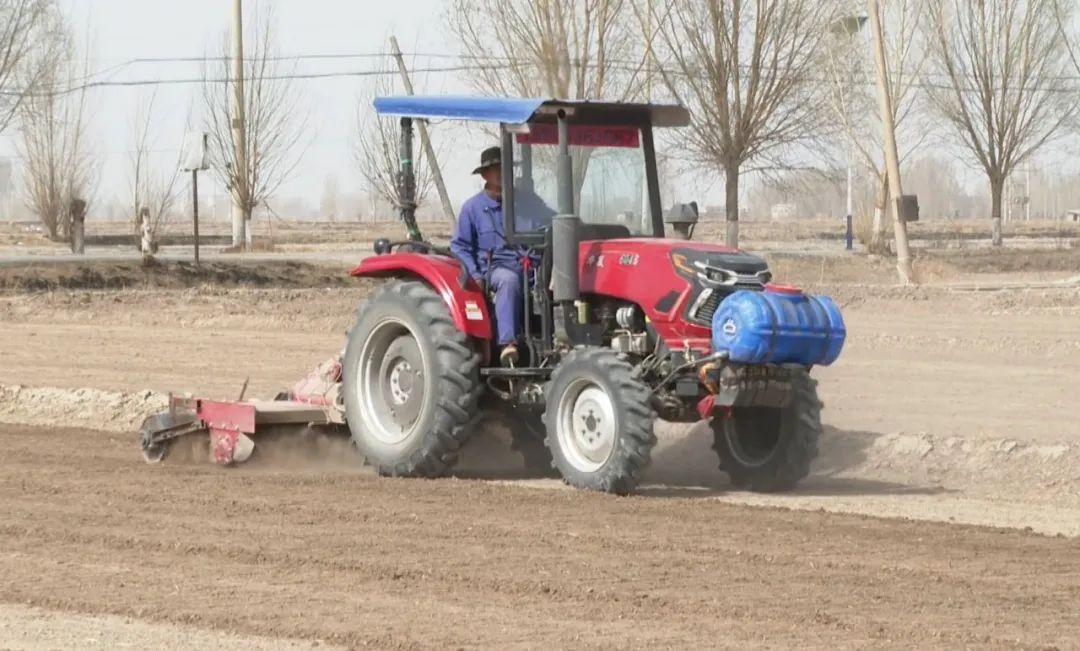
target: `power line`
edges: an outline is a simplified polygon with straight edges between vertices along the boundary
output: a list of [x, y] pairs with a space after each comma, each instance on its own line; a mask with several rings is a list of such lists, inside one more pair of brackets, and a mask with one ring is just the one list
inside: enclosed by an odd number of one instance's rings
[[[229, 62], [232, 58], [225, 56], [204, 56], [142, 57], [127, 59], [107, 68], [87, 74], [82, 79], [88, 79], [116, 72], [123, 69], [139, 65], [178, 63], [194, 63]], [[386, 52], [356, 52], [354, 53], [313, 53], [289, 55], [271, 55], [256, 58], [246, 57], [244, 62], [269, 61], [277, 62], [288, 61], [312, 61], [374, 59], [388, 59], [393, 56]], [[442, 52], [406, 52], [402, 55], [409, 58], [443, 59], [500, 61], [509, 62], [515, 61], [512, 57], [459, 54]]]
[[[391, 58], [390, 52], [364, 52], [320, 53], [316, 52], [286, 55], [272, 55], [245, 58], [245, 62], [264, 61], [345, 60]], [[514, 61], [515, 57], [491, 55], [477, 55], [443, 52], [415, 51], [417, 52], [402, 52], [403, 56], [410, 58], [449, 59], [480, 61]], [[230, 56], [201, 56], [141, 57], [124, 60], [119, 66], [152, 63], [201, 63], [215, 61], [230, 61]]]
[[[232, 83], [233, 79], [229, 77], [219, 78], [190, 78], [148, 79], [90, 82], [68, 86], [57, 90], [23, 91], [0, 91], [0, 96], [35, 97], [62, 96], [100, 88], [203, 84], [223, 84]], [[353, 71], [338, 71], [319, 73], [294, 73], [262, 75], [259, 80], [313, 80], [334, 78], [355, 77], [394, 76], [398, 74], [396, 70], [355, 70]], [[419, 73], [440, 73], [500, 69], [504, 67], [500, 65], [480, 66], [474, 65], [416, 68], [410, 72]]]
[[[227, 77], [203, 77], [89, 81], [46, 90], [30, 91], [0, 91], [0, 96], [22, 97], [27, 96], [62, 96], [94, 89], [199, 84], [232, 84], [232, 78]], [[482, 64], [477, 63], [413, 68], [414, 73], [444, 73], [511, 70], [515, 68], [543, 66], [542, 62], [501, 57], [494, 57], [498, 63]], [[357, 78], [398, 75], [395, 69], [287, 73], [263, 75], [261, 80], [314, 80], [338, 78]], [[228, 57], [164, 57], [135, 59], [82, 77], [86, 79], [105, 74], [114, 74], [125, 67], [145, 63], [227, 61]], [[371, 58], [388, 57], [383, 53], [315, 54], [280, 57], [276, 60], [350, 58], [367, 57]], [[920, 80], [910, 82], [909, 86], [928, 90], [953, 90], [953, 84], [930, 81], [933, 74], [918, 75]], [[641, 62], [608, 60], [605, 65], [606, 69], [634, 73], [641, 72]], [[1055, 93], [1076, 93], [1076, 88], [1056, 86], [1029, 86], [1026, 90]], [[438, 53], [414, 53], [410, 56], [423, 56], [480, 60], [479, 56]], [[654, 68], [659, 74], [675, 77], [694, 77], [698, 75], [682, 70]], [[1048, 78], [1052, 81], [1080, 81], [1080, 76], [1060, 76]], [[806, 83], [831, 83], [830, 78], [805, 78]], [[596, 69], [600, 64], [586, 62], [585, 67]], [[970, 87], [961, 90], [977, 93], [978, 88]], [[873, 85], [870, 81], [864, 80], [855, 83]], [[582, 62], [571, 62], [577, 68]], [[943, 74], [939, 78], [948, 79]]]
[[[270, 55], [254, 58], [245, 58], [245, 62], [266, 61], [346, 60], [391, 58], [388, 52], [366, 52], [320, 53], [316, 52], [286, 55]], [[402, 53], [404, 57], [413, 58], [440, 59], [452, 59], [464, 61], [501, 63], [514, 66], [523, 65], [539, 65], [539, 62], [523, 60], [512, 56], [498, 55], [480, 55], [444, 52], [415, 51]], [[87, 76], [93, 76], [124, 67], [145, 64], [178, 63], [203, 63], [232, 61], [230, 57], [224, 56], [143, 57], [130, 59], [105, 70]], [[948, 74], [943, 72], [928, 72], [912, 73], [900, 70], [894, 72], [902, 76], [948, 79]], [[605, 62], [617, 66], [641, 67], [647, 62], [641, 60], [608, 58]], [[1055, 81], [1080, 81], [1080, 74], [1048, 75], [1044, 78]], [[583, 62], [578, 58], [571, 58], [565, 62], [572, 67], [579, 67]], [[744, 71], [749, 71], [753, 67], [749, 64], [744, 64], [739, 67]]]

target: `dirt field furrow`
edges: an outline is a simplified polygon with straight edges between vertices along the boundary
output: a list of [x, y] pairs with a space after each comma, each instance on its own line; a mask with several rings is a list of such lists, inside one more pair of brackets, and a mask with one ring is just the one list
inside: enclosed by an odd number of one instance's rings
[[67, 614], [42, 609], [11, 605], [0, 605], [0, 636], [6, 649], [25, 651], [52, 651], [56, 649], [76, 649], [95, 648], [137, 650], [152, 648], [182, 649], [186, 651], [207, 651], [224, 648], [239, 648], [255, 650], [295, 651], [332, 647], [316, 642], [309, 642], [235, 635], [191, 627], [148, 622], [126, 617]]
[[[201, 465], [145, 466], [132, 462], [131, 441], [103, 433], [5, 427], [0, 482], [5, 524], [0, 530], [0, 601], [83, 613], [116, 615], [253, 635], [385, 646], [493, 645], [692, 646], [770, 640], [771, 644], [890, 643], [901, 645], [1054, 644], [1079, 633], [1080, 550], [1075, 541], [996, 530], [739, 507], [690, 497], [646, 496], [622, 500], [570, 491], [532, 490], [475, 481], [400, 481], [375, 479], [365, 472], [246, 469], [231, 472]], [[55, 452], [58, 441], [81, 440], [77, 464]]]
[[142, 464], [134, 433], [145, 414], [161, 409], [167, 390], [234, 399], [247, 377], [250, 397], [270, 397], [337, 352], [371, 284], [332, 277], [342, 269], [253, 259], [241, 266], [222, 258], [198, 273], [178, 261], [147, 270], [135, 262], [58, 262], [41, 275], [30, 266], [1, 267], [0, 313], [0, 635], [0, 648], [306, 648], [310, 647], [687, 648], [737, 647], [1072, 648], [1080, 636], [1080, 289], [1062, 281], [1075, 275], [1076, 251], [920, 253], [924, 287], [893, 287], [891, 263], [866, 257], [777, 255], [770, 261], [780, 277], [835, 296], [842, 305], [850, 337], [837, 365], [815, 370], [826, 406], [821, 451], [810, 476], [792, 494], [758, 495], [735, 490], [718, 467], [709, 427], [658, 423], [653, 462], [637, 495], [623, 499], [569, 490], [559, 481], [524, 472], [501, 427], [481, 423], [452, 479], [424, 481], [378, 479], [344, 438], [259, 439], [253, 461], [230, 470], [205, 463], [205, 443], [183, 443], [158, 467]]

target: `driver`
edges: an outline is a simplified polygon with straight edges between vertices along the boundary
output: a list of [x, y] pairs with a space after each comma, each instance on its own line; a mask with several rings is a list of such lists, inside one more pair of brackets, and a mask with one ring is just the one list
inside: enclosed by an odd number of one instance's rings
[[522, 261], [526, 252], [525, 247], [509, 245], [505, 237], [503, 223], [501, 149], [496, 146], [484, 150], [481, 155], [480, 165], [472, 172], [481, 176], [485, 182], [483, 190], [465, 202], [459, 215], [450, 247], [454, 254], [466, 268], [468, 273], [479, 283], [486, 279], [495, 295], [494, 312], [497, 335], [497, 345], [501, 347], [500, 360], [505, 367], [515, 364], [519, 358], [517, 340], [522, 330]]

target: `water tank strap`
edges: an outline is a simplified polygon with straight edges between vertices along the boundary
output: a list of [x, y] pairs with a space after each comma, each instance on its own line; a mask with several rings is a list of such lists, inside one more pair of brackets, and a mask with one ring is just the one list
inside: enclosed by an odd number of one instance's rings
[[824, 320], [825, 336], [823, 339], [823, 347], [820, 355], [816, 358], [818, 363], [822, 362], [828, 354], [831, 345], [832, 333], [831, 320], [829, 316], [828, 311], [817, 296], [808, 296], [808, 298], [816, 309], [815, 311], [820, 311]]
[[768, 296], [761, 296], [772, 317], [771, 322], [771, 331], [768, 352], [766, 360], [771, 362], [774, 356], [778, 338], [779, 315]]

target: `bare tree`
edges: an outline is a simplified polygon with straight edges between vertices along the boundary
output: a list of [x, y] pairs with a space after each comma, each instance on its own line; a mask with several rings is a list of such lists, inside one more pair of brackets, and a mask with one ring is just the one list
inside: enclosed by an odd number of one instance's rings
[[338, 221], [342, 218], [339, 212], [340, 198], [340, 190], [338, 181], [336, 176], [329, 175], [325, 177], [322, 197], [320, 203], [320, 218], [329, 221]]
[[300, 94], [278, 54], [275, 39], [275, 22], [272, 12], [256, 15], [254, 33], [244, 40], [249, 44], [245, 53], [245, 117], [244, 126], [246, 153], [242, 165], [237, 160], [230, 106], [234, 91], [227, 39], [223, 39], [219, 57], [213, 58], [203, 75], [204, 130], [209, 134], [211, 164], [244, 212], [245, 218], [249, 223], [254, 209], [265, 203], [293, 173], [300, 161], [299, 150], [307, 124], [307, 117], [301, 109]]
[[[634, 24], [631, 0], [452, 0], [448, 14], [450, 26], [469, 62], [469, 80], [478, 91], [492, 95], [623, 101], [643, 98], [647, 63], [639, 33]], [[575, 194], [577, 199], [586, 177], [592, 149], [575, 148], [572, 152]], [[542, 157], [549, 152], [537, 152]]]
[[154, 148], [156, 140], [153, 126], [156, 102], [156, 93], [142, 103], [136, 114], [135, 127], [129, 161], [129, 170], [136, 242], [142, 237], [140, 213], [144, 208], [149, 215], [151, 243], [156, 244], [160, 233], [165, 227], [181, 195], [179, 161], [174, 159], [173, 164], [162, 170], [156, 164]]
[[[366, 190], [374, 199], [373, 208], [381, 201], [397, 209], [402, 205], [398, 180], [400, 165], [399, 146], [401, 135], [399, 119], [378, 116], [373, 107], [375, 97], [394, 94], [395, 78], [384, 75], [377, 75], [369, 78], [370, 82], [361, 94], [358, 102], [357, 125], [353, 151], [354, 160]], [[424, 204], [434, 187], [434, 179], [423, 148], [417, 146], [414, 150], [415, 200], [418, 207]]]
[[[827, 53], [825, 69], [829, 82], [829, 98], [832, 111], [842, 126], [850, 155], [875, 178], [877, 187], [872, 226], [865, 230], [869, 236], [865, 244], [872, 253], [885, 253], [886, 222], [884, 218], [889, 199], [884, 150], [877, 99], [875, 92], [876, 76], [868, 40], [859, 38], [859, 31], [865, 18], [856, 12], [837, 21], [830, 29], [831, 38]], [[927, 0], [885, 0], [882, 4], [884, 23], [890, 26], [883, 45], [892, 70], [888, 82], [902, 163], [924, 146], [927, 139], [934, 131], [932, 123], [925, 119], [926, 99], [919, 86], [927, 61], [926, 49], [918, 38], [918, 29], [926, 13]]]
[[738, 246], [739, 190], [740, 174], [747, 170], [778, 171], [791, 169], [800, 149], [820, 140], [827, 130], [828, 105], [819, 70], [828, 29], [837, 16], [836, 3], [817, 0], [674, 0], [647, 4], [639, 0], [635, 6], [641, 25], [652, 25], [656, 32], [652, 50], [665, 86], [678, 102], [692, 109], [695, 118], [683, 145], [691, 161], [725, 173], [726, 189], [727, 244]]
[[56, 21], [56, 8], [53, 0], [0, 0], [0, 92], [0, 131], [4, 131], [16, 115], [25, 97], [36, 90], [42, 81], [42, 76], [50, 71], [49, 61], [51, 57], [42, 55], [43, 48], [47, 51], [55, 42], [53, 31]]
[[73, 38], [58, 15], [28, 63], [29, 74], [39, 82], [38, 89], [27, 94], [18, 107], [19, 129], [16, 145], [19, 155], [24, 159], [23, 190], [26, 203], [39, 218], [53, 240], [67, 238], [71, 220], [70, 207], [75, 198], [89, 203], [97, 181], [97, 163], [89, 152], [88, 135], [87, 90], [78, 82], [86, 77], [86, 70], [81, 70], [81, 78], [76, 72], [76, 52]]
[[1072, 67], [1076, 72], [1080, 72], [1080, 34], [1074, 21], [1076, 13], [1074, 0], [1054, 0], [1053, 6], [1056, 24], [1061, 35]]
[[1001, 246], [1002, 203], [1006, 182], [1013, 171], [1058, 134], [1076, 111], [1075, 98], [1063, 84], [1070, 65], [1064, 40], [1056, 19], [1055, 0], [995, 0], [991, 2], [964, 0], [943, 0], [930, 6], [928, 34], [934, 76], [927, 81], [936, 111], [949, 123], [966, 152], [983, 168], [990, 185], [994, 246]]
[[470, 80], [480, 92], [513, 96], [546, 96], [564, 99], [599, 99], [624, 100], [640, 94], [645, 65], [639, 49], [639, 36], [632, 27], [629, 0], [452, 0], [448, 16], [451, 28], [471, 62]]

